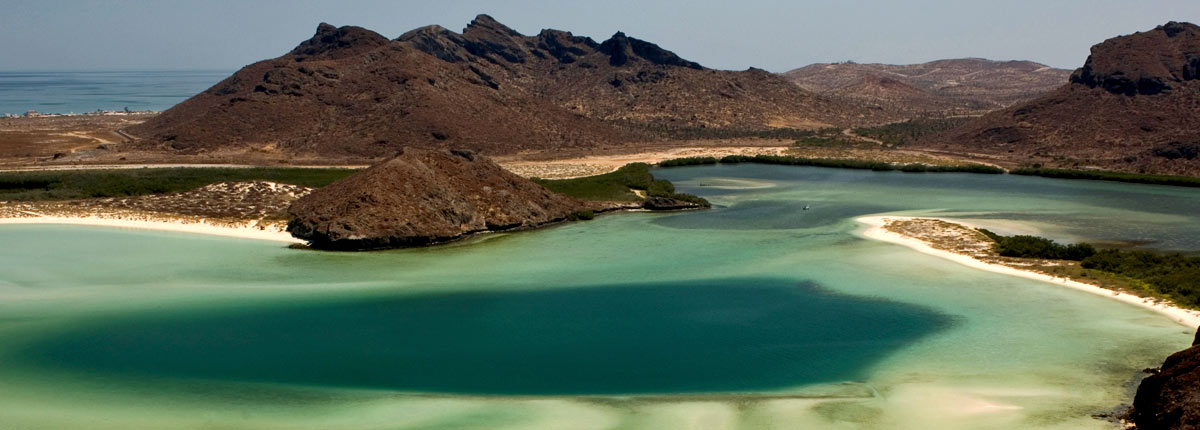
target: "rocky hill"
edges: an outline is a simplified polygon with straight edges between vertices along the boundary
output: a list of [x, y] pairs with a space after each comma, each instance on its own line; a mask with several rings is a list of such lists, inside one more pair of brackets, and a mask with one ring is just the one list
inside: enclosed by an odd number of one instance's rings
[[1198, 332], [1192, 347], [1168, 357], [1158, 372], [1146, 378], [1139, 386], [1134, 402], [1134, 408], [1130, 415], [1139, 430], [1200, 430], [1200, 332]]
[[933, 115], [977, 114], [1032, 99], [1057, 87], [1066, 79], [1070, 72], [1027, 61], [997, 61], [969, 58], [944, 60], [910, 65], [867, 64], [848, 63], [814, 64], [787, 72], [783, 75], [803, 88], [819, 94], [849, 99], [881, 107], [890, 111], [912, 116]]
[[189, 154], [218, 150], [383, 158], [403, 146], [441, 148], [464, 147], [492, 154], [565, 147], [586, 148], [692, 134], [702, 138], [713, 130], [746, 132], [779, 128], [811, 128], [880, 122], [889, 119], [875, 111], [808, 93], [778, 76], [756, 69], [738, 72], [706, 69], [654, 44], [619, 33], [602, 42], [556, 30], [544, 30], [532, 37], [523, 35], [482, 14], [459, 33], [436, 26], [414, 29], [393, 40], [363, 28], [320, 25], [315, 35], [285, 55], [249, 65], [208, 90], [127, 131], [138, 138], [140, 147]]
[[528, 228], [564, 220], [574, 212], [584, 208], [584, 203], [569, 197], [551, 192], [529, 180], [510, 173], [484, 157], [465, 150], [431, 150], [407, 148], [394, 157], [313, 192], [295, 201], [288, 209], [291, 220], [286, 228], [296, 237], [307, 240], [316, 248], [348, 250], [376, 249], [426, 245], [454, 240], [474, 233]]
[[1172, 22], [1151, 30], [1110, 39], [1092, 47], [1091, 54], [1083, 67], [1075, 71], [1066, 83], [1056, 90], [1035, 100], [994, 112], [918, 144], [922, 146], [955, 152], [967, 152], [999, 155], [1019, 163], [1072, 168], [1098, 168], [1123, 171], [1194, 175], [1200, 173], [1200, 28], [1193, 24]]

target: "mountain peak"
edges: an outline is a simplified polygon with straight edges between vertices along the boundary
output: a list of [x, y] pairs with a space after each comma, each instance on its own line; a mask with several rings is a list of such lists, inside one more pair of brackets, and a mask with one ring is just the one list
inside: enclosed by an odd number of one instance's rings
[[399, 36], [396, 40], [402, 42], [408, 42], [418, 49], [443, 60], [451, 63], [463, 61], [466, 54], [461, 47], [466, 44], [463, 38], [459, 35], [439, 25], [430, 25], [411, 30]]
[[507, 36], [521, 36], [521, 34], [513, 29], [499, 22], [487, 14], [479, 14], [468, 25], [464, 30], [462, 34], [469, 34], [473, 32], [492, 32]]
[[387, 38], [372, 31], [356, 26], [344, 26], [339, 28], [327, 23], [322, 22], [318, 26], [314, 36], [298, 45], [291, 53], [297, 61], [301, 61], [313, 59], [338, 59], [375, 49], [388, 43]]
[[624, 32], [618, 31], [611, 38], [600, 44], [597, 50], [609, 56], [609, 64], [618, 68], [628, 63], [632, 55], [658, 65], [663, 65], [685, 67], [699, 70], [704, 68], [697, 63], [685, 60], [674, 53], [664, 49], [655, 44], [627, 36]]

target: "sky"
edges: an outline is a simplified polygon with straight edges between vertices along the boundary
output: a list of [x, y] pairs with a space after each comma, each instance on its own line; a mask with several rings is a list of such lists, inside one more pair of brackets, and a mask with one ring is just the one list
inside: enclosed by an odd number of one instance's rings
[[603, 41], [617, 31], [658, 44], [706, 67], [739, 70], [754, 66], [779, 73], [813, 63], [852, 61], [863, 63], [909, 64], [947, 58], [978, 57], [1001, 60], [1030, 60], [1071, 70], [1083, 64], [1090, 46], [1112, 37], [1151, 29], [1168, 21], [1200, 22], [1200, 0], [1009, 0], [1005, 1], [893, 0], [767, 0], [607, 1], [401, 0], [94, 0], [0, 0], [0, 71], [57, 70], [233, 70], [253, 62], [281, 55], [312, 35], [318, 23], [361, 26], [393, 38], [413, 28], [436, 23], [457, 32], [482, 12], [528, 36], [548, 27]]

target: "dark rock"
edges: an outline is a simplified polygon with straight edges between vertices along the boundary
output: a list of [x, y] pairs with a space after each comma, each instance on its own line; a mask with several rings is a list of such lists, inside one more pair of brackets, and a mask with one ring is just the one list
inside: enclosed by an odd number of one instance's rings
[[405, 33], [396, 39], [397, 41], [408, 42], [418, 49], [445, 61], [453, 63], [464, 61], [465, 54], [462, 46], [467, 43], [461, 36], [437, 25], [433, 25], [415, 29]]
[[674, 53], [664, 49], [655, 44], [626, 36], [623, 32], [617, 32], [608, 40], [600, 44], [597, 50], [609, 56], [610, 65], [618, 67], [622, 66], [629, 62], [631, 55], [648, 61], [653, 64], [683, 67], [699, 70], [704, 68], [697, 63], [685, 60]]
[[363, 250], [418, 246], [450, 241], [478, 232], [529, 228], [565, 220], [584, 206], [581, 202], [549, 191], [529, 180], [508, 172], [486, 158], [464, 150], [447, 151], [406, 148], [401, 154], [318, 190], [294, 202], [288, 211], [292, 218], [287, 229], [293, 236], [309, 241], [313, 248], [341, 250]]
[[580, 45], [594, 49], [598, 46], [591, 38], [574, 36], [570, 32], [566, 32], [555, 30], [543, 30], [537, 37], [537, 47], [548, 52], [551, 56], [555, 58], [562, 64], [569, 64], [575, 62], [577, 57], [585, 55], [588, 53], [577, 45]]
[[671, 210], [694, 209], [701, 208], [702, 206], [696, 203], [689, 202], [667, 197], [649, 197], [643, 202], [642, 207], [649, 210]]
[[374, 32], [355, 26], [345, 26], [338, 28], [326, 23], [320, 23], [314, 36], [293, 49], [290, 53], [297, 61], [316, 60], [334, 60], [357, 55], [367, 51], [376, 49], [388, 43], [388, 39]]
[[1200, 430], [1200, 331], [1192, 347], [1168, 357], [1158, 373], [1147, 377], [1138, 387], [1130, 417], [1140, 430]]
[[1186, 143], [1174, 142], [1164, 146], [1153, 149], [1153, 155], [1173, 160], [1178, 159], [1194, 160], [1200, 156], [1200, 143]]
[[480, 14], [467, 25], [462, 34], [467, 34], [484, 32], [507, 36], [521, 36], [521, 34], [513, 29], [497, 21], [487, 14]]

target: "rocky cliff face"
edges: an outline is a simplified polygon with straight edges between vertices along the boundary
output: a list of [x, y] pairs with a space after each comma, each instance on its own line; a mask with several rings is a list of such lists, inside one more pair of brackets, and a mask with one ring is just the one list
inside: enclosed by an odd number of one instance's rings
[[1094, 46], [1084, 66], [1073, 73], [1070, 82], [1093, 88], [1101, 88], [1112, 93], [1132, 96], [1136, 94], [1155, 95], [1178, 88], [1182, 82], [1200, 79], [1200, 27], [1188, 23], [1170, 22], [1151, 31], [1129, 36], [1114, 38]]
[[1193, 175], [1200, 174], [1200, 105], [1200, 29], [1194, 24], [1172, 22], [1148, 31], [1110, 39], [1093, 47], [1091, 55], [1084, 66], [1074, 72], [1067, 83], [1051, 93], [1032, 101], [993, 112], [940, 135], [925, 140], [918, 145], [951, 151], [997, 154], [1029, 164], [1037, 163], [1052, 167], [1093, 168], [1138, 172]]
[[1200, 331], [1192, 347], [1168, 357], [1159, 372], [1146, 378], [1138, 388], [1131, 417], [1139, 430], [1200, 430]]
[[469, 151], [407, 148], [398, 155], [328, 186], [321, 188], [294, 202], [288, 210], [292, 218], [288, 225], [288, 231], [319, 249], [358, 250], [419, 246], [454, 240], [474, 233], [534, 227], [564, 220], [573, 212], [584, 208], [582, 202], [553, 192], [503, 169], [486, 158]]
[[436, 26], [417, 28], [392, 41], [367, 29], [320, 24], [314, 36], [281, 57], [249, 65], [227, 79], [141, 125], [129, 129], [143, 148], [187, 154], [243, 151], [278, 155], [301, 154], [328, 158], [383, 158], [403, 147], [467, 148], [490, 154], [565, 148], [588, 148], [647, 141], [679, 134], [663, 130], [763, 130], [780, 127], [809, 128], [884, 120], [848, 104], [813, 95], [772, 74], [757, 70], [737, 72], [706, 69], [654, 44], [619, 33], [601, 43], [563, 31], [547, 30], [528, 37], [482, 14], [459, 33]]

